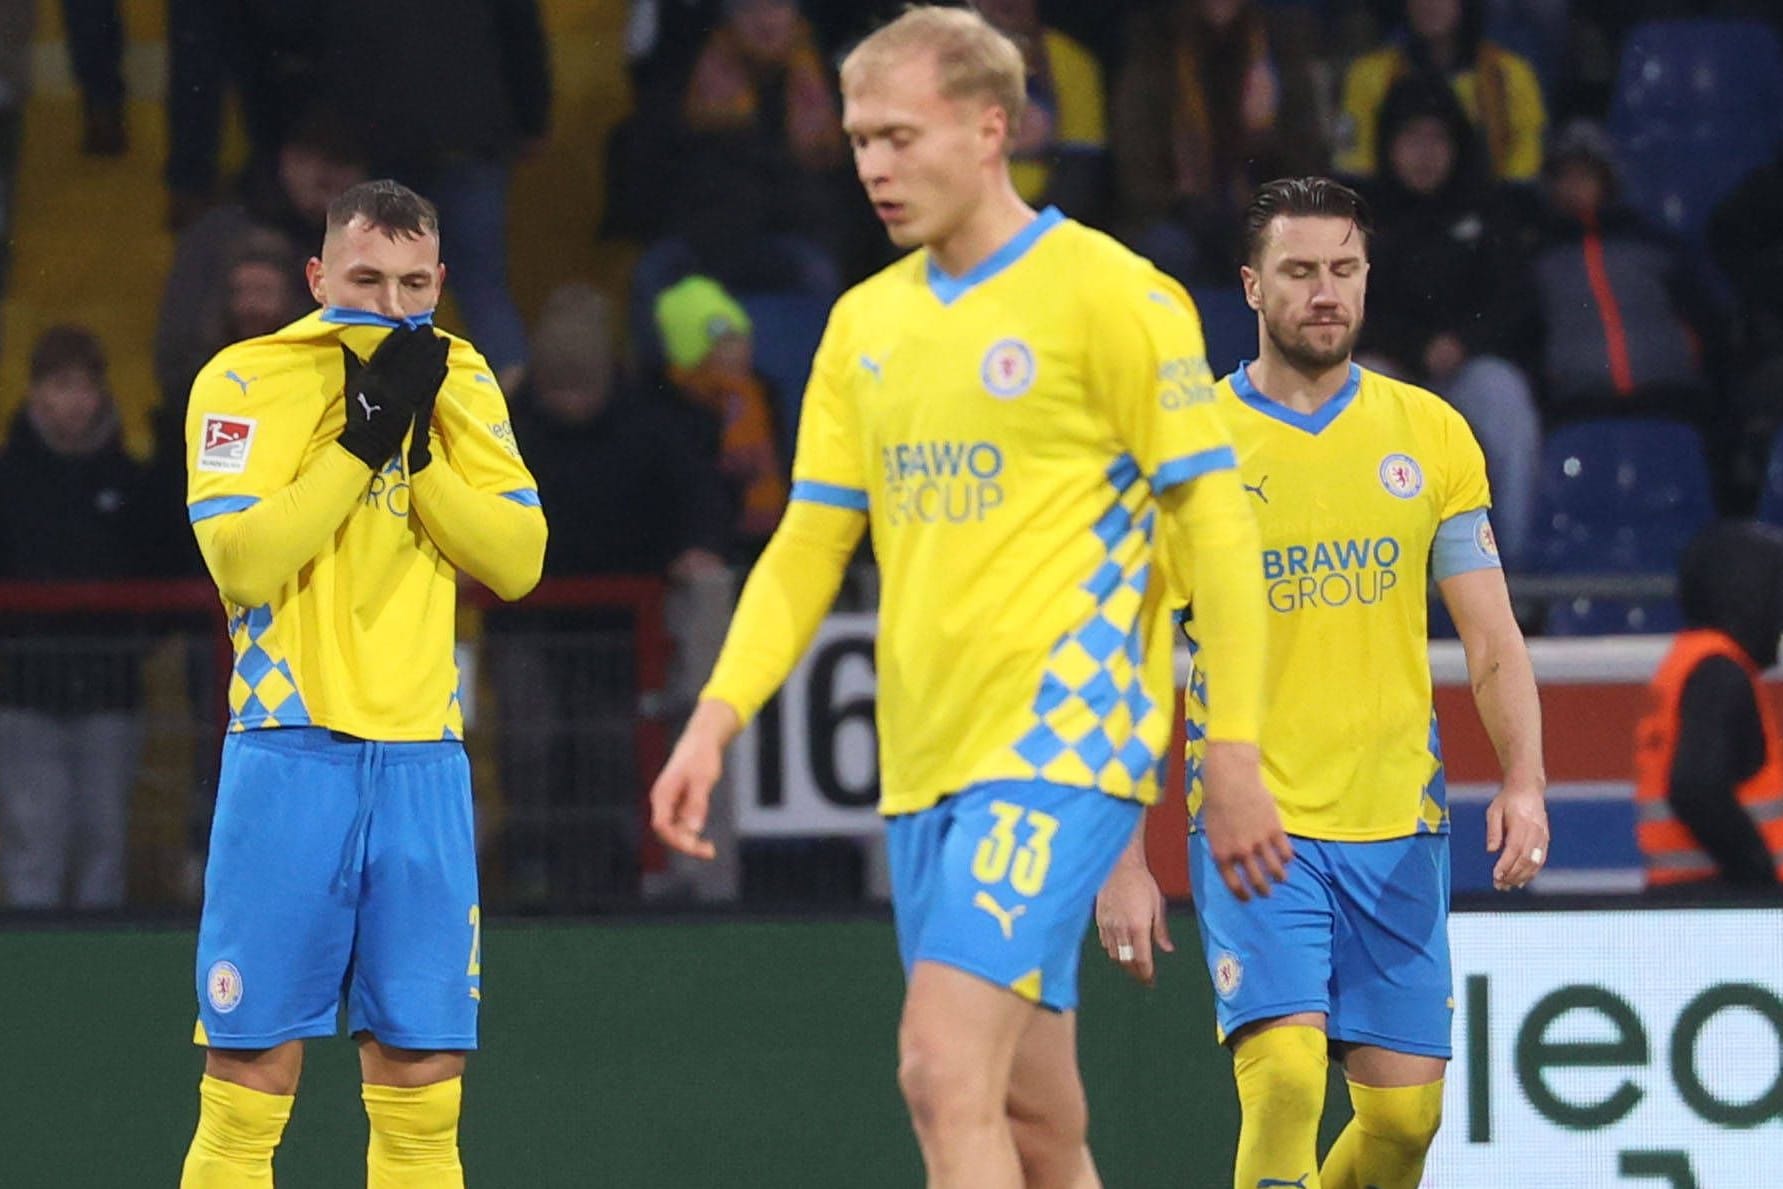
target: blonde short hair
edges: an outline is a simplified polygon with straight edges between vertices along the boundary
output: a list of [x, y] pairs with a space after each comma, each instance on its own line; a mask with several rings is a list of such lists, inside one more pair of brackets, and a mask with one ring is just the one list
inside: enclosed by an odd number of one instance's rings
[[1002, 108], [1007, 116], [1011, 143], [1023, 117], [1027, 101], [1025, 63], [1018, 46], [972, 9], [912, 4], [898, 17], [861, 41], [845, 58], [839, 71], [844, 92], [860, 84], [865, 78], [915, 54], [933, 53], [941, 80], [940, 92], [950, 101], [979, 96]]

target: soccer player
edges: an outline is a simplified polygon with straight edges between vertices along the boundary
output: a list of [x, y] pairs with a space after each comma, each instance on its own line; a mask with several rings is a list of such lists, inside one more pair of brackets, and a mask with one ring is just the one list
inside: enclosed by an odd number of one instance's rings
[[[1266, 900], [1241, 905], [1213, 875], [1206, 835], [1191, 833], [1190, 862], [1203, 947], [1216, 994], [1219, 1037], [1231, 1047], [1243, 1119], [1233, 1185], [1413, 1189], [1439, 1122], [1453, 1006], [1446, 925], [1449, 896], [1448, 813], [1427, 658], [1427, 582], [1433, 578], [1460, 632], [1477, 707], [1503, 768], [1503, 788], [1488, 809], [1488, 847], [1502, 851], [1493, 876], [1498, 889], [1524, 886], [1544, 863], [1548, 844], [1538, 698], [1493, 541], [1483, 455], [1461, 417], [1433, 394], [1358, 368], [1350, 356], [1363, 320], [1369, 226], [1354, 192], [1325, 178], [1295, 178], [1262, 186], [1246, 211], [1242, 278], [1248, 304], [1259, 313], [1259, 356], [1219, 383], [1217, 404], [1237, 442], [1243, 483], [1262, 531], [1264, 594], [1270, 625], [1262, 751], [1265, 780], [1276, 798], [1297, 857], [1294, 874]], [[1097, 904], [1103, 946], [1136, 977], [1149, 978], [1158, 896], [1137, 846], [1126, 854]], [[1222, 695], [1195, 673], [1189, 690], [1190, 814], [1205, 815], [1205, 733]], [[1315, 1148], [1330, 1052], [1343, 1061], [1355, 1116], [1318, 1169]], [[1198, 600], [1185, 626], [1198, 667], [1208, 631]]]
[[312, 294], [323, 308], [273, 334], [225, 348], [194, 381], [187, 421], [190, 520], [227, 612], [235, 660], [197, 953], [198, 1043], [208, 1046], [197, 1127], [183, 1170], [182, 1189], [272, 1185], [272, 1157], [292, 1107], [306, 1038], [333, 1035], [344, 988], [349, 1031], [358, 1042], [369, 1131], [368, 1186], [463, 1186], [456, 1133], [466, 1051], [477, 1047], [481, 938], [470, 790], [454, 644], [455, 578], [463, 571], [509, 600], [525, 594], [539, 578], [547, 529], [533, 482], [515, 447], [502, 394], [478, 351], [430, 325], [444, 275], [434, 206], [394, 181], [353, 186], [330, 206], [321, 256], [307, 264]]
[[877, 659], [879, 741], [897, 931], [909, 985], [900, 1029], [899, 1077], [934, 1189], [1095, 1186], [1075, 1046], [1076, 961], [1094, 896], [1156, 792], [1172, 706], [1169, 615], [1161, 566], [1195, 595], [1204, 616], [1208, 683], [1222, 695], [1209, 727], [1206, 793], [1229, 879], [1265, 889], [1290, 856], [1255, 760], [1263, 616], [1254, 526], [1213, 401], [1197, 316], [1177, 285], [1103, 235], [1018, 199], [1007, 158], [1026, 98], [1022, 58], [1014, 45], [970, 10], [917, 6], [864, 40], [843, 63], [844, 121], [865, 190], [895, 245], [918, 249], [839, 299], [820, 345], [803, 406], [790, 508], [748, 581], [710, 683], [652, 794], [654, 828], [672, 847], [709, 858], [702, 831], [725, 746], [781, 683], [827, 611], [862, 532], [869, 526], [883, 579]]

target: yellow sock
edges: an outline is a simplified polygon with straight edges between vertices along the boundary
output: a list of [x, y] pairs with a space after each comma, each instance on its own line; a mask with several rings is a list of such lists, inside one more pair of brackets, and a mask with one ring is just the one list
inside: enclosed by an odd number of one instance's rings
[[1248, 1036], [1234, 1047], [1234, 1068], [1242, 1117], [1234, 1179], [1235, 1189], [1320, 1189], [1316, 1153], [1317, 1133], [1324, 1102], [1328, 1065], [1328, 1039], [1320, 1029], [1298, 1025], [1266, 1029]]
[[1444, 1082], [1440, 1080], [1426, 1085], [1390, 1088], [1371, 1087], [1350, 1082], [1349, 1090], [1355, 1114], [1329, 1152], [1321, 1171], [1325, 1189], [1416, 1189], [1422, 1177], [1427, 1151], [1440, 1125]]
[[269, 1094], [205, 1075], [200, 1084], [200, 1117], [182, 1169], [180, 1189], [273, 1189], [272, 1158], [291, 1113], [294, 1096]]
[[367, 1155], [367, 1189], [463, 1189], [464, 1179], [456, 1140], [462, 1094], [462, 1078], [454, 1078], [422, 1087], [397, 1087], [363, 1084], [362, 1097], [371, 1126]]

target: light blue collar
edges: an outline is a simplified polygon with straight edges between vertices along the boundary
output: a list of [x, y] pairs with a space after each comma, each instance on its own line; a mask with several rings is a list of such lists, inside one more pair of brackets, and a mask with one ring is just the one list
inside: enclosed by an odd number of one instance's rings
[[1315, 413], [1303, 413], [1281, 404], [1256, 389], [1249, 379], [1246, 369], [1251, 361], [1242, 359], [1229, 378], [1235, 394], [1247, 405], [1258, 412], [1313, 435], [1317, 435], [1333, 422], [1353, 401], [1359, 389], [1363, 370], [1352, 361], [1348, 377], [1342, 388]]
[[927, 279], [931, 290], [943, 305], [950, 305], [978, 285], [992, 278], [1016, 262], [1046, 233], [1063, 222], [1065, 217], [1055, 206], [1048, 206], [1008, 241], [981, 262], [959, 277], [950, 276], [930, 256], [927, 262]]
[[428, 311], [401, 319], [392, 319], [374, 312], [337, 306], [328, 306], [320, 313], [321, 321], [344, 325], [367, 325], [388, 328], [429, 326], [433, 324], [434, 311]]

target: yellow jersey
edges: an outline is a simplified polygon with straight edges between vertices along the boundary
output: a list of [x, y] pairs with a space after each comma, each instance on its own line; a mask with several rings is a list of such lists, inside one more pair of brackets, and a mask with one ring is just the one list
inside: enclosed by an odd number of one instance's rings
[[[313, 557], [279, 583], [272, 597], [251, 607], [223, 598], [235, 658], [228, 694], [231, 731], [315, 725], [378, 741], [421, 741], [462, 737], [463, 719], [455, 652], [456, 572], [412, 510], [405, 448], [366, 482], [362, 496]], [[229, 346], [208, 363], [194, 382], [187, 416], [188, 508], [191, 523], [242, 513], [265, 499], [292, 498], [286, 489], [321, 455], [333, 451], [345, 418], [346, 349], [367, 359], [393, 324], [371, 315], [331, 308], [311, 314], [277, 332]], [[435, 406], [435, 467], [447, 466], [474, 488], [538, 509], [536, 484], [520, 458], [501, 391], [482, 356], [467, 342], [451, 337], [448, 375]]]
[[1163, 576], [1154, 563], [1158, 493], [1235, 463], [1230, 437], [1215, 411], [1200, 324], [1190, 299], [1173, 281], [1111, 239], [1049, 209], [964, 277], [949, 277], [920, 249], [846, 293], [835, 306], [816, 356], [800, 424], [792, 498], [865, 511], [882, 577], [877, 669], [882, 808], [889, 815], [923, 810], [945, 795], [991, 780], [1036, 780], [1150, 802], [1156, 796], [1172, 715], [1171, 632]]
[[[1437, 578], [1499, 563], [1486, 514], [1489, 498], [1483, 455], [1463, 418], [1437, 395], [1352, 365], [1346, 387], [1313, 415], [1291, 410], [1255, 390], [1243, 365], [1217, 385], [1217, 404], [1236, 440], [1242, 478], [1260, 529], [1269, 630], [1261, 747], [1264, 781], [1275, 795], [1288, 833], [1324, 840], [1363, 841], [1448, 831], [1448, 810], [1428, 663], [1427, 594], [1434, 548]], [[1205, 685], [1192, 676], [1187, 698], [1191, 815], [1199, 813], [1202, 792], [1198, 776], [1207, 712]], [[1195, 649], [1193, 618], [1184, 627]]]

